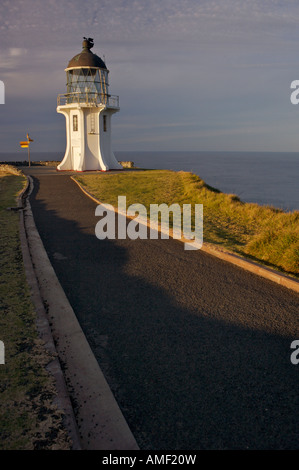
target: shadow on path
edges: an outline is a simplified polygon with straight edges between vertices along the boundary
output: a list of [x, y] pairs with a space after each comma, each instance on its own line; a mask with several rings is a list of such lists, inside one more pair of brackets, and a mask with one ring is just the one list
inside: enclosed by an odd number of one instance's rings
[[182, 243], [172, 241], [135, 240], [99, 241], [95, 236], [95, 225], [99, 219], [94, 216], [96, 204], [87, 198], [68, 177], [42, 176], [33, 180], [35, 188], [30, 200], [37, 227], [54, 268], [84, 332], [126, 419], [141, 449], [159, 450], [242, 449], [299, 449], [299, 435], [298, 370], [290, 361], [290, 345], [298, 331], [298, 296], [246, 273], [241, 281], [241, 270], [199, 252], [184, 252]]

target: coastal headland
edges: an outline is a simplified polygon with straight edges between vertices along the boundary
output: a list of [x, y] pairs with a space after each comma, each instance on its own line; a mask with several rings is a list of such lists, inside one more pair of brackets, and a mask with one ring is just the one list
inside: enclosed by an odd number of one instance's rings
[[[287, 246], [295, 252], [299, 213], [286, 213], [276, 209], [244, 204], [237, 196], [224, 194], [211, 187], [194, 175], [182, 172], [128, 170], [123, 173], [73, 175], [58, 175], [50, 168], [23, 169], [33, 177], [34, 189], [30, 199], [36, 224], [51, 262], [96, 358], [139, 445], [143, 449], [297, 448], [298, 430], [296, 419], [295, 367], [290, 360], [290, 345], [298, 330], [298, 294], [201, 251], [184, 252], [182, 244], [174, 240], [97, 240], [95, 233], [95, 201], [87, 197], [70, 177], [74, 177], [81, 187], [103, 202], [114, 204], [119, 194], [126, 195], [128, 205], [139, 202], [145, 205], [156, 202], [204, 203], [204, 240], [250, 259], [258, 260], [293, 279], [297, 280], [296, 261], [290, 250], [289, 258], [284, 258], [286, 241], [279, 250], [273, 233], [271, 250], [265, 242], [265, 251], [276, 257], [266, 258], [249, 252], [252, 240], [257, 237], [265, 241], [268, 228], [272, 231], [286, 229]], [[20, 398], [20, 380], [24, 381], [22, 392], [26, 398], [35, 391], [39, 406], [44, 408], [45, 390], [40, 385], [34, 388], [34, 381], [44, 376], [44, 359], [38, 365], [34, 363], [33, 346], [38, 339], [34, 332], [34, 312], [22, 267], [22, 260], [18, 246], [18, 211], [6, 209], [14, 206], [15, 195], [23, 188], [26, 181], [22, 174], [6, 175], [1, 180], [1, 195], [11, 194], [1, 205], [3, 219], [16, 224], [11, 250], [7, 242], [13, 238], [2, 233], [2, 245], [6, 256], [2, 263], [14, 278], [16, 271], [21, 273], [22, 281], [18, 290], [13, 287], [11, 278], [6, 275], [5, 308], [13, 320], [25, 321], [32, 334], [26, 333], [27, 341], [20, 346], [20, 332], [9, 330], [4, 340], [6, 348], [6, 364], [17, 358], [12, 371], [17, 380], [8, 379], [6, 396], [8, 414], [17, 413], [13, 427], [4, 429], [7, 437], [3, 442], [4, 448], [49, 448], [69, 445], [60, 420], [45, 427], [45, 436], [52, 429], [53, 440], [39, 438], [41, 423], [29, 416], [42, 416]], [[18, 414], [23, 411], [29, 418], [18, 431]], [[48, 394], [48, 416], [59, 415], [51, 410], [51, 398]], [[25, 304], [23, 291], [28, 295]]]

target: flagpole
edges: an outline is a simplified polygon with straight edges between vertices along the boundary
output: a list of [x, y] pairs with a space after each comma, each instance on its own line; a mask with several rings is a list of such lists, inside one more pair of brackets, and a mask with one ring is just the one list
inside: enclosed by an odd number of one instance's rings
[[20, 144], [21, 148], [28, 148], [28, 163], [29, 167], [31, 166], [30, 157], [30, 142], [31, 142], [34, 140], [29, 137], [29, 133], [27, 133], [27, 140], [25, 141], [20, 141]]
[[30, 161], [30, 142], [29, 133], [27, 133], [28, 149], [28, 157], [29, 167], [31, 166]]
[[31, 166], [30, 163], [30, 143], [28, 143], [28, 156], [29, 168]]

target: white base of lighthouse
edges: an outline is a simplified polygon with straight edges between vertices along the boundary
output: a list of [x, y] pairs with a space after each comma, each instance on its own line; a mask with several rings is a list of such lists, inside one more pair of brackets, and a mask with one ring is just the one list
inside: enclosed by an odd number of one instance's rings
[[57, 170], [64, 171], [70, 170], [75, 171], [86, 171], [97, 170], [106, 171], [110, 170], [123, 169], [116, 159], [111, 147], [111, 116], [120, 109], [103, 105], [93, 106], [74, 104], [58, 105], [57, 112], [63, 114], [66, 120], [66, 149], [64, 157], [60, 164], [57, 166]]

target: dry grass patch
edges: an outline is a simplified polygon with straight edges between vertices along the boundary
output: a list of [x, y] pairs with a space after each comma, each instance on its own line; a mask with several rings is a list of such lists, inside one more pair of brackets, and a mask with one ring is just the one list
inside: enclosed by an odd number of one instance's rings
[[0, 164], [0, 176], [14, 175], [21, 176], [22, 176], [22, 171], [12, 165], [4, 164]]

